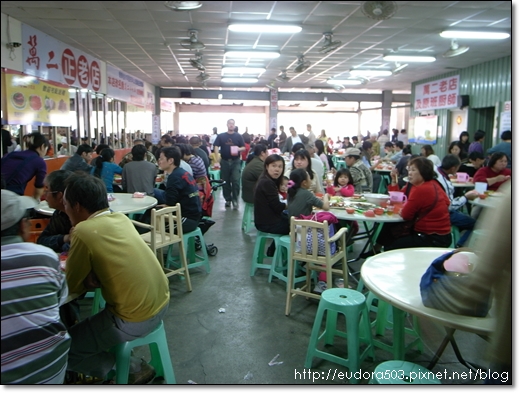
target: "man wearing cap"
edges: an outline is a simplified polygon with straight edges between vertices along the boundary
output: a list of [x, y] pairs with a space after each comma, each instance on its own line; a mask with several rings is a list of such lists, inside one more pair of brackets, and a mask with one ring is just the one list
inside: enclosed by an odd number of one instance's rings
[[58, 150], [58, 155], [72, 155], [76, 153], [78, 149], [76, 146], [72, 145], [69, 147], [68, 141], [66, 137], [62, 137], [61, 140], [61, 147], [59, 151]]
[[345, 153], [345, 161], [349, 169], [351, 174], [354, 181], [355, 192], [359, 194], [363, 192], [372, 192], [373, 182], [372, 175], [370, 169], [365, 166], [361, 159], [361, 151], [356, 148], [348, 148]]
[[37, 205], [34, 198], [20, 196], [8, 190], [1, 190], [1, 287], [2, 309], [1, 334], [1, 384], [63, 384], [67, 365], [67, 356], [71, 342], [70, 337], [59, 316], [59, 306], [65, 303], [68, 295], [67, 285], [56, 253], [47, 247], [27, 242], [30, 235], [27, 210]]
[[[157, 167], [158, 167], [157, 159], [156, 158], [153, 153], [147, 150], [146, 151], [144, 161], [147, 161], [153, 164]], [[132, 161], [132, 157], [133, 157], [131, 152], [128, 152], [122, 159], [119, 165], [122, 169], [128, 162]], [[145, 144], [143, 139], [138, 138], [133, 141], [133, 146], [140, 145], [144, 145]]]
[[[65, 210], [74, 228], [67, 260], [66, 273], [67, 282], [71, 293], [82, 293], [89, 289], [100, 288], [107, 307], [102, 311], [83, 320], [70, 328], [69, 333], [72, 339], [68, 365], [68, 369], [93, 377], [105, 377], [115, 364], [115, 355], [108, 350], [118, 344], [146, 336], [159, 325], [167, 311], [170, 297], [168, 281], [154, 252], [149, 248], [133, 226], [128, 217], [121, 213], [110, 212], [105, 185], [101, 179], [86, 174], [76, 173], [67, 178], [64, 196]], [[138, 384], [150, 381], [155, 373], [150, 365], [132, 356], [130, 360], [130, 370], [129, 383]]]
[[93, 166], [88, 164], [92, 159], [92, 154], [93, 150], [90, 146], [86, 145], [80, 145], [75, 154], [74, 154], [69, 158], [65, 162], [60, 169], [63, 170], [68, 170], [72, 172], [78, 171], [82, 171], [90, 173]]

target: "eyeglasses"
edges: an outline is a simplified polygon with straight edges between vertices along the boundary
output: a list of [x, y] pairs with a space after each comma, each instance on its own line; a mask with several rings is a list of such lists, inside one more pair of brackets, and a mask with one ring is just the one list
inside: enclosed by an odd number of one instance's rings
[[51, 191], [47, 188], [45, 188], [44, 191], [44, 193], [49, 194], [55, 194], [59, 192], [60, 191]]

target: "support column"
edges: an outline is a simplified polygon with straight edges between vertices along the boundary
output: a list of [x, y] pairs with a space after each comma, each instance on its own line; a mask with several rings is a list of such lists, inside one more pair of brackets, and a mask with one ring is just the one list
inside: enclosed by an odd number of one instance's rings
[[278, 102], [278, 89], [270, 89], [270, 97], [269, 116], [269, 120], [267, 124], [268, 124], [266, 135], [269, 135], [271, 127], [272, 128], [276, 128], [274, 129], [278, 130], [277, 124]]
[[382, 131], [386, 129], [390, 131], [390, 119], [391, 115], [392, 97], [393, 95], [391, 90], [385, 90], [381, 93], [383, 94], [381, 127], [380, 131]]

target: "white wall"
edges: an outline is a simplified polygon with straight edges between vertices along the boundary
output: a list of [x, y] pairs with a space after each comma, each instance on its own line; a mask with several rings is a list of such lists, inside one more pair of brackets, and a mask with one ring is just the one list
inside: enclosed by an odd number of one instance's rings
[[10, 17], [3, 13], [2, 12], [0, 23], [1, 38], [0, 43], [1, 66], [10, 69], [22, 72], [23, 71], [22, 50], [22, 46], [15, 48], [11, 51], [11, 49], [7, 47], [7, 43], [14, 42], [22, 43], [22, 35], [21, 22]]

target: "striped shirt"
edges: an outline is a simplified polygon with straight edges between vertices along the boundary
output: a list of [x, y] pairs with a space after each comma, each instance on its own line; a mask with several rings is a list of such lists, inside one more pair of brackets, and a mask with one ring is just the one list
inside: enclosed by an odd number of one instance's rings
[[65, 276], [61, 271], [57, 255], [49, 248], [31, 243], [24, 243], [20, 237], [6, 237], [2, 239], [1, 254], [1, 384], [63, 384], [67, 363], [67, 358], [70, 345], [70, 337], [59, 316], [59, 306], [65, 302], [68, 294]]

